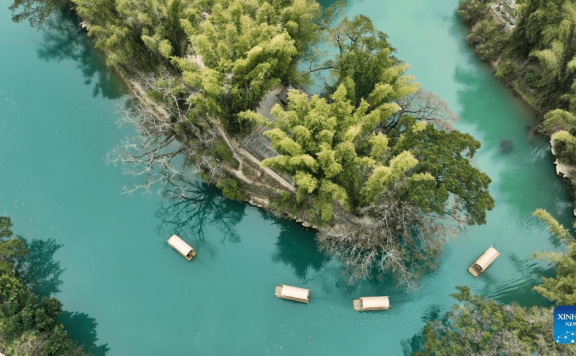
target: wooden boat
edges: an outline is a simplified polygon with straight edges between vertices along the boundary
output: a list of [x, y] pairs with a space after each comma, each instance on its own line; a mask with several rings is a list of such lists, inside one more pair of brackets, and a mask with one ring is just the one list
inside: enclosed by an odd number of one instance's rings
[[196, 254], [196, 251], [184, 241], [176, 235], [174, 234], [167, 240], [167, 244], [169, 245], [187, 260], [189, 261], [193, 259]]
[[310, 291], [306, 289], [285, 285], [276, 285], [275, 292], [275, 296], [278, 298], [286, 299], [299, 302], [305, 303], [309, 303]]
[[484, 253], [484, 254], [479, 257], [467, 270], [475, 277], [477, 277], [489, 267], [500, 254], [497, 250], [490, 246]]
[[376, 297], [361, 297], [357, 299], [353, 300], [353, 306], [355, 311], [367, 311], [384, 310], [388, 310], [390, 305], [388, 296], [378, 296]]

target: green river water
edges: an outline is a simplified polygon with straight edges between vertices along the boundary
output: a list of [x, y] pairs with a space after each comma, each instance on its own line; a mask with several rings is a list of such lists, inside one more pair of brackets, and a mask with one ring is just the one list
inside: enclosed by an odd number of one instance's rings
[[[536, 208], [545, 208], [567, 225], [571, 220], [571, 206], [560, 179], [555, 176], [547, 140], [530, 135], [533, 115], [493, 78], [486, 66], [477, 60], [465, 42], [465, 31], [455, 14], [458, 0], [424, 0], [350, 1], [347, 13], [370, 15], [377, 28], [387, 33], [400, 58], [412, 65], [410, 71], [425, 88], [438, 94], [462, 117], [457, 129], [470, 133], [483, 143], [475, 163], [493, 179], [490, 190], [497, 203], [485, 226], [475, 227], [448, 243], [438, 271], [425, 277], [420, 290], [412, 294], [393, 289], [388, 283], [346, 285], [339, 275], [339, 265], [317, 251], [312, 232], [247, 205], [226, 201], [214, 189], [198, 186], [198, 202], [169, 201], [159, 196], [121, 195], [121, 188], [139, 180], [122, 175], [120, 167], [106, 166], [103, 158], [123, 137], [133, 135], [131, 128], [117, 128], [118, 109], [127, 101], [120, 83], [104, 65], [101, 57], [73, 24], [63, 23], [51, 30], [37, 31], [24, 24], [11, 23], [7, 0], [0, 1], [0, 214], [12, 216], [15, 232], [33, 240], [52, 238], [63, 245], [54, 256], [64, 270], [57, 295], [68, 315], [63, 320], [75, 339], [86, 343], [95, 355], [126, 355], [398, 355], [430, 318], [446, 311], [454, 302], [448, 295], [459, 285], [469, 285], [474, 292], [505, 302], [517, 301], [525, 305], [545, 303], [531, 289], [542, 273], [550, 273], [548, 265], [529, 259], [533, 252], [560, 248], [531, 213]], [[353, 298], [371, 295], [390, 295], [391, 309], [385, 312], [360, 313], [352, 311]], [[308, 305], [279, 300], [272, 294], [278, 282], [311, 289], [311, 301]], [[474, 279], [465, 269], [491, 244], [503, 253], [483, 276]], [[171, 232], [177, 232], [197, 248], [198, 255], [190, 264], [164, 244]], [[513, 141], [514, 149], [507, 153], [500, 152], [499, 143], [505, 139]]]

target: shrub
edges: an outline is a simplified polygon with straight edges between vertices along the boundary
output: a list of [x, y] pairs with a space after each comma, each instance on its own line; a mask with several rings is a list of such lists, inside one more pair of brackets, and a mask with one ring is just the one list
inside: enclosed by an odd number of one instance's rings
[[531, 83], [535, 81], [536, 79], [535, 75], [531, 72], [529, 71], [525, 73], [524, 78], [527, 82]]
[[459, 7], [458, 12], [462, 19], [462, 20], [466, 25], [471, 26], [475, 25], [477, 22], [484, 18], [488, 2], [487, 0], [465, 0], [460, 3]]
[[477, 54], [481, 60], [494, 60], [500, 55], [507, 45], [507, 37], [502, 26], [495, 24], [491, 19], [484, 19], [477, 23], [472, 29], [467, 38], [470, 44], [474, 46]]
[[222, 161], [226, 161], [231, 160], [233, 156], [232, 153], [225, 142], [221, 140], [216, 144], [213, 150], [214, 155], [218, 160]]
[[217, 184], [216, 187], [221, 190], [223, 195], [228, 198], [234, 200], [241, 201], [244, 199], [244, 195], [243, 191], [239, 188], [237, 183], [235, 179], [229, 178], [220, 180]]
[[501, 61], [496, 69], [495, 76], [499, 79], [504, 79], [513, 75], [514, 71], [514, 65], [512, 61], [508, 60], [503, 60], [505, 61]]

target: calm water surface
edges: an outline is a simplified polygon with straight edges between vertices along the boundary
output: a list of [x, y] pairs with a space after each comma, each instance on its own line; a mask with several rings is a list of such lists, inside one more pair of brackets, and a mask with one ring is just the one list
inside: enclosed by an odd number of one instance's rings
[[[0, 165], [0, 213], [12, 216], [15, 232], [31, 239], [53, 238], [64, 246], [54, 256], [65, 270], [57, 295], [72, 316], [64, 320], [74, 337], [86, 343], [95, 354], [121, 355], [262, 355], [301, 355], [400, 354], [429, 318], [444, 312], [454, 301], [448, 297], [456, 285], [470, 285], [473, 291], [506, 302], [516, 300], [526, 305], [544, 302], [530, 290], [549, 266], [529, 259], [536, 250], [557, 250], [557, 244], [530, 213], [539, 207], [549, 210], [565, 224], [570, 224], [571, 206], [559, 178], [555, 177], [547, 141], [529, 134], [533, 115], [512, 97], [474, 57], [464, 40], [464, 31], [455, 15], [458, 0], [351, 1], [348, 14], [369, 14], [378, 28], [387, 33], [400, 58], [411, 64], [410, 71], [425, 88], [442, 96], [461, 117], [458, 128], [483, 142], [475, 163], [492, 178], [491, 191], [497, 206], [488, 216], [486, 226], [476, 227], [447, 244], [439, 271], [426, 277], [419, 292], [409, 294], [394, 289], [387, 284], [346, 286], [338, 273], [339, 265], [317, 252], [312, 232], [243, 204], [226, 201], [214, 190], [198, 185], [198, 202], [169, 201], [159, 196], [121, 195], [121, 188], [137, 181], [121, 174], [119, 167], [105, 166], [104, 157], [123, 137], [132, 135], [130, 128], [117, 128], [117, 111], [126, 101], [121, 85], [105, 67], [101, 58], [75, 26], [61, 24], [55, 29], [37, 32], [25, 24], [12, 24], [7, 1], [0, 1]], [[362, 295], [391, 295], [391, 310], [380, 313], [357, 313], [352, 310], [352, 299]], [[312, 293], [309, 306], [275, 299], [272, 291], [278, 282], [310, 288]], [[180, 233], [198, 249], [198, 257], [189, 264], [163, 243], [172, 231]], [[491, 244], [503, 253], [487, 272], [475, 280], [465, 269]], [[501, 140], [512, 140], [515, 149], [505, 154], [498, 149]]]

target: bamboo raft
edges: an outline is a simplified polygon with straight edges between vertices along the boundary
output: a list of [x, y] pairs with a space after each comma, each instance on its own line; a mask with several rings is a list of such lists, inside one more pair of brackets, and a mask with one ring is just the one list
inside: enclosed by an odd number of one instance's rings
[[290, 300], [305, 303], [309, 303], [310, 291], [306, 289], [295, 287], [284, 285], [276, 285], [275, 292], [275, 296], [278, 298]]
[[167, 244], [169, 245], [187, 260], [190, 261], [196, 256], [196, 251], [190, 246], [180, 238], [176, 235], [174, 234], [167, 240]]
[[355, 311], [369, 311], [384, 310], [388, 310], [390, 305], [388, 296], [378, 296], [376, 297], [361, 297], [357, 299], [353, 300], [353, 306]]
[[478, 277], [482, 273], [489, 267], [500, 254], [497, 250], [491, 246], [467, 269], [474, 277]]

